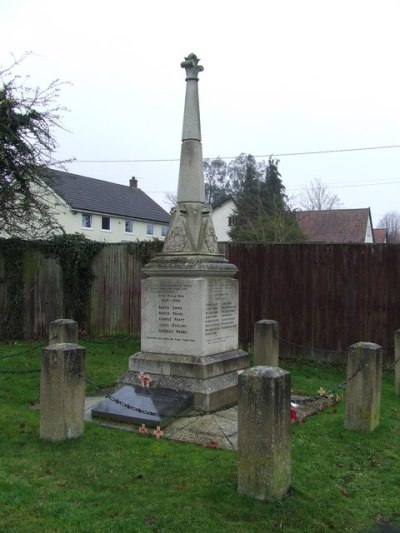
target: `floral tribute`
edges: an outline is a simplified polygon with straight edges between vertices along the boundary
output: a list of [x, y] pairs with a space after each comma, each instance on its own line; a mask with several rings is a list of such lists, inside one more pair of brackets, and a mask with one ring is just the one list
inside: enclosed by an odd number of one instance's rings
[[163, 435], [163, 431], [161, 431], [160, 426], [157, 426], [156, 430], [154, 430], [152, 434], [158, 439]]
[[150, 383], [152, 380], [151, 376], [147, 374], [144, 374], [144, 372], [140, 372], [139, 374], [139, 378], [142, 387], [146, 387], [149, 388], [150, 384]]
[[297, 404], [292, 402], [291, 405], [290, 415], [292, 424], [293, 423], [300, 423], [304, 422], [304, 417], [299, 417], [296, 409], [300, 406]]
[[294, 423], [298, 421], [298, 419], [295, 407], [296, 404], [291, 403], [290, 415], [292, 423]]

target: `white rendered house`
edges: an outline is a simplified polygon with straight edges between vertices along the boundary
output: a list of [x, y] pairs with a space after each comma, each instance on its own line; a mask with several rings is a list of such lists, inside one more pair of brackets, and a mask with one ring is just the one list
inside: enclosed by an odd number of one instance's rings
[[122, 185], [57, 170], [50, 169], [41, 177], [46, 191], [46, 199], [52, 205], [54, 214], [58, 222], [68, 234], [75, 233], [82, 233], [89, 239], [104, 242], [121, 242], [141, 240], [162, 239], [166, 236], [170, 217], [168, 213], [138, 187], [136, 178], [131, 178], [129, 186]]
[[216, 235], [219, 242], [223, 242], [230, 241], [229, 231], [234, 223], [234, 212], [235, 202], [232, 198], [226, 199], [213, 205], [212, 210], [212, 219]]

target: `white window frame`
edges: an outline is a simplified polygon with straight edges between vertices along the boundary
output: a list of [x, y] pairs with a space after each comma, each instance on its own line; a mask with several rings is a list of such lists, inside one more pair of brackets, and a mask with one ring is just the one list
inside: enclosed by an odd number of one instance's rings
[[[146, 226], [146, 235], [149, 236], [154, 236], [154, 223], [152, 223], [148, 222]], [[149, 230], [151, 227], [151, 232], [149, 232]]]
[[161, 227], [161, 237], [164, 237], [165, 238], [167, 234], [169, 226], [165, 224], [162, 224]]
[[[134, 234], [135, 230], [135, 224], [133, 219], [125, 219], [125, 234], [131, 235]], [[132, 225], [132, 231], [127, 231], [127, 224], [129, 221]]]
[[[93, 230], [93, 218], [91, 214], [87, 213], [82, 213], [81, 216], [81, 228], [85, 230]], [[84, 217], [88, 217], [88, 218], [90, 224], [89, 226], [85, 225], [84, 224]]]
[[[109, 216], [101, 216], [101, 231], [106, 232], [111, 232], [111, 217]], [[110, 220], [109, 221], [109, 228], [107, 229], [103, 228], [103, 221], [106, 219]]]

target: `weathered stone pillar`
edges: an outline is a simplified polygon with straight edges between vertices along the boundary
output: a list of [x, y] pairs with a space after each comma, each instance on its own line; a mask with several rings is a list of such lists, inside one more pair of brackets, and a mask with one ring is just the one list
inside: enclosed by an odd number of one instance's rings
[[85, 349], [77, 344], [65, 343], [63, 344], [54, 344], [45, 348], [42, 353], [41, 366], [40, 405], [40, 437], [46, 440], [58, 441], [81, 436], [84, 431], [84, 418], [85, 384], [84, 378], [85, 364]]
[[395, 347], [395, 361], [398, 361], [395, 365], [395, 391], [397, 395], [400, 395], [400, 329], [395, 332], [395, 341], [394, 339]]
[[349, 347], [347, 358], [347, 380], [351, 380], [346, 384], [346, 401], [344, 427], [349, 430], [369, 432], [373, 431], [379, 424], [382, 369], [382, 362], [383, 356], [382, 347], [374, 343], [360, 342]]
[[78, 344], [78, 324], [76, 321], [68, 319], [57, 319], [49, 324], [49, 345], [61, 343], [71, 343]]
[[291, 390], [291, 377], [289, 372], [276, 367], [257, 366], [244, 371], [239, 377], [238, 424], [238, 493], [246, 494], [260, 500], [271, 500], [282, 499], [289, 489], [291, 478], [291, 425], [290, 412]]
[[277, 367], [279, 364], [279, 323], [273, 320], [260, 320], [254, 324], [254, 365], [256, 366], [260, 365]]

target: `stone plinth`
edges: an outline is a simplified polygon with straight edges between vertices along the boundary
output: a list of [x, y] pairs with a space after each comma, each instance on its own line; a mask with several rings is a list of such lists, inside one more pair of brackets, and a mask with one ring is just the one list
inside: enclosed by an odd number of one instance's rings
[[142, 281], [142, 314], [141, 351], [129, 358], [129, 372], [123, 377], [126, 383], [139, 384], [139, 372], [151, 375], [151, 386], [187, 391], [194, 393], [194, 408], [204, 412], [237, 402], [238, 371], [248, 368], [248, 353], [238, 349], [238, 281], [231, 276], [238, 270], [221, 255], [180, 257], [161, 254], [143, 269], [150, 277]]
[[291, 421], [290, 417], [291, 385], [291, 378], [290, 373], [277, 367], [259, 366], [247, 370], [239, 376], [238, 428], [238, 491], [242, 493], [260, 500], [271, 500], [282, 499], [288, 491], [291, 481]]
[[138, 373], [143, 372], [151, 376], [151, 386], [175, 390], [192, 392], [194, 396], [194, 408], [199, 411], [208, 411], [218, 409], [237, 402], [238, 371], [248, 367], [248, 354], [240, 349], [234, 351], [212, 354], [205, 356], [190, 356], [140, 352], [130, 357], [129, 362], [129, 371], [124, 377], [122, 381], [136, 385], [139, 383]]
[[360, 342], [349, 347], [348, 354], [347, 370], [346, 401], [344, 427], [349, 430], [369, 432], [374, 430], [379, 425], [380, 413], [380, 404], [383, 354], [382, 353], [382, 347], [374, 343]]
[[75, 344], [66, 343], [64, 344], [54, 344], [44, 349], [42, 353], [41, 366], [40, 401], [40, 437], [46, 440], [58, 441], [81, 436], [84, 431], [84, 418], [85, 384], [84, 378], [85, 364], [85, 349]]
[[237, 349], [238, 343], [238, 281], [234, 279], [199, 277], [152, 277], [142, 282], [142, 314], [141, 347], [143, 352], [170, 354], [180, 354], [190, 356], [204, 356]]

